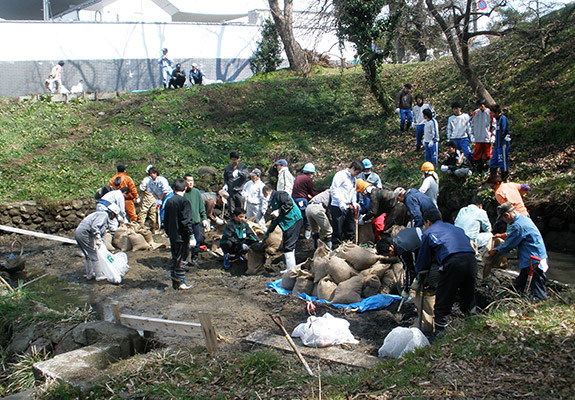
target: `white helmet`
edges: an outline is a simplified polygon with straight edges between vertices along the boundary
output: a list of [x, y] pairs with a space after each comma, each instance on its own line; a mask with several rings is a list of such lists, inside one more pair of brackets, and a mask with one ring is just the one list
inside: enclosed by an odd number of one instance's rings
[[316, 171], [315, 167], [312, 163], [308, 163], [304, 165], [303, 170], [304, 173], [316, 173]]
[[114, 203], [112, 203], [107, 206], [108, 211], [109, 211], [113, 213], [117, 216], [120, 214], [120, 209], [118, 205]]

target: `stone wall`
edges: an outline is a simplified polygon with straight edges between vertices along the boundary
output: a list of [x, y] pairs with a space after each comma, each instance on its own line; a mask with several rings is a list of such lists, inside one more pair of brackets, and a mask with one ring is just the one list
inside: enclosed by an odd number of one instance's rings
[[54, 202], [47, 204], [42, 204], [30, 201], [6, 204], [6, 203], [0, 204], [0, 224], [17, 227], [23, 229], [52, 234], [74, 230], [85, 216], [95, 211], [95, 199], [78, 199], [60, 202]]

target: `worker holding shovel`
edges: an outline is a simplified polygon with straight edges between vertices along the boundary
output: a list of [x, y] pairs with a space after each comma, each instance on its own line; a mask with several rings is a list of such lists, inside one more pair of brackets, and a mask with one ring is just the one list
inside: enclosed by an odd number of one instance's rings
[[509, 225], [509, 227], [506, 238], [503, 244], [489, 251], [491, 257], [508, 254], [512, 249], [517, 248], [518, 252], [519, 264], [520, 272], [514, 283], [515, 288], [520, 294], [525, 291], [530, 292], [535, 299], [542, 300], [547, 298], [546, 289], [546, 272], [548, 268], [546, 248], [541, 234], [531, 219], [517, 212], [511, 202], [505, 202], [497, 208], [498, 218], [502, 220]]

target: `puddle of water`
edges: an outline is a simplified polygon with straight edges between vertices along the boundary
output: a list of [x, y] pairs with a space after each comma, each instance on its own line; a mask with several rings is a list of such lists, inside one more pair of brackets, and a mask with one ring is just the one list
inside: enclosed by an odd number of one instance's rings
[[548, 252], [548, 259], [549, 269], [547, 272], [547, 277], [560, 282], [570, 284], [575, 284], [575, 256], [570, 254], [554, 252]]
[[32, 283], [26, 287], [35, 292], [38, 296], [38, 300], [50, 308], [59, 311], [64, 311], [70, 308], [82, 307], [89, 302], [88, 294], [84, 292], [81, 286], [64, 279], [53, 276], [47, 276]]

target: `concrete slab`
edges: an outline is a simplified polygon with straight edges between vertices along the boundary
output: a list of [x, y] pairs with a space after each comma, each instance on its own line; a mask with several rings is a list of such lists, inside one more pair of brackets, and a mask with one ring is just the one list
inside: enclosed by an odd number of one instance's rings
[[[296, 345], [301, 354], [308, 357], [318, 358], [329, 361], [361, 368], [373, 368], [380, 360], [376, 357], [342, 349], [339, 347], [334, 346], [322, 348], [313, 348], [301, 346], [296, 341]], [[293, 352], [293, 350], [287, 341], [283, 336], [276, 335], [261, 331], [256, 331], [249, 335], [245, 340], [255, 343], [272, 347], [286, 351]]]
[[115, 92], [104, 92], [100, 93], [97, 93], [96, 95], [96, 99], [99, 100], [113, 99], [113, 98], [117, 97], [117, 93]]

